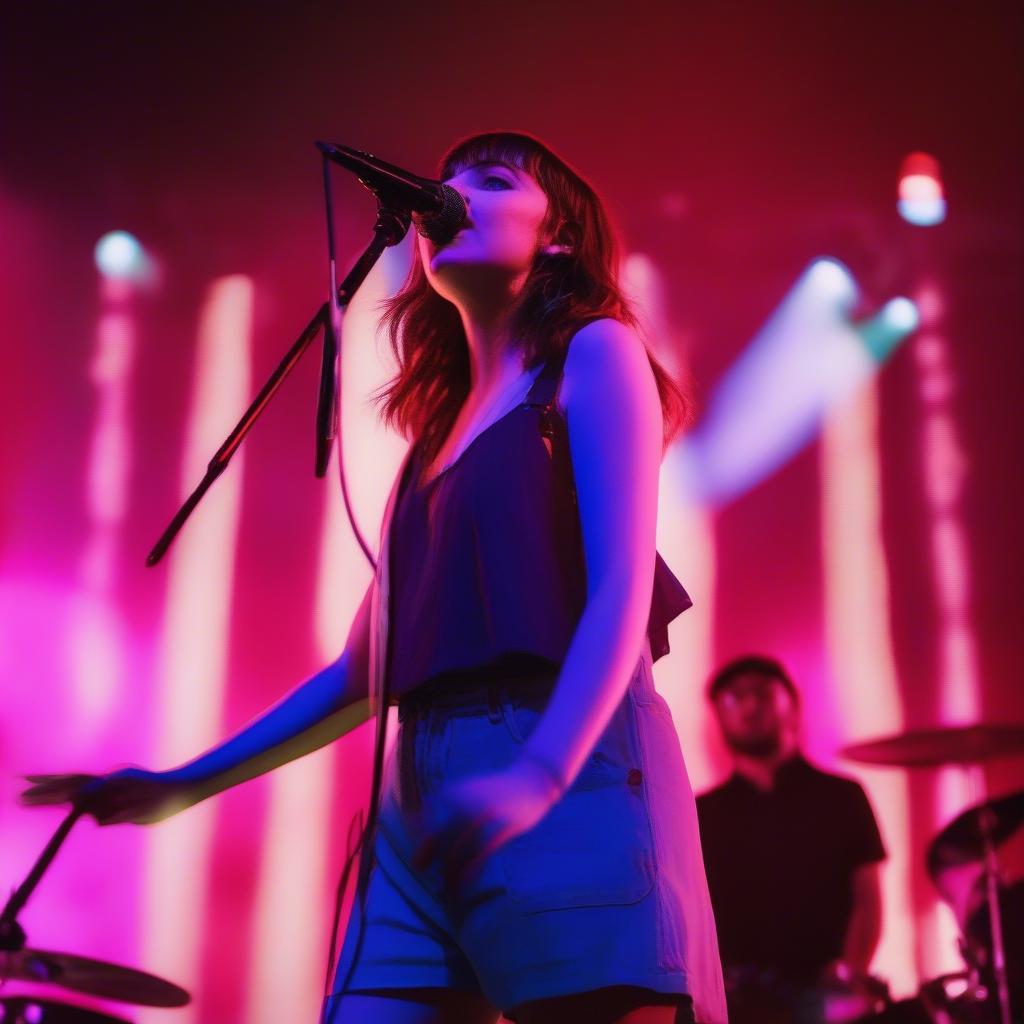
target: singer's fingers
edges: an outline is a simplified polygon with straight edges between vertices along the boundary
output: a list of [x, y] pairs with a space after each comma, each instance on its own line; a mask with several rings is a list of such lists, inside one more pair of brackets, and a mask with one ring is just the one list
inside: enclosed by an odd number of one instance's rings
[[73, 787], [63, 786], [59, 787], [47, 786], [38, 786], [27, 790], [21, 794], [21, 798], [24, 802], [35, 803], [57, 803], [65, 801], [71, 798], [77, 790]]
[[22, 776], [25, 780], [39, 786], [57, 786], [71, 784], [80, 784], [98, 776], [82, 773], [72, 774], [54, 774], [32, 775]]
[[442, 867], [443, 885], [449, 894], [456, 896], [476, 879], [488, 858], [489, 853], [486, 845], [485, 834], [486, 830], [476, 828], [463, 834], [448, 851]]
[[433, 859], [438, 846], [437, 839], [431, 835], [421, 841], [414, 852], [412, 861], [414, 866], [419, 869], [424, 869]]
[[25, 805], [31, 806], [63, 803], [73, 799], [81, 793], [84, 788], [97, 781], [100, 777], [89, 775], [65, 775], [61, 776], [35, 776], [39, 781], [21, 794], [19, 799]]
[[426, 869], [433, 861], [444, 861], [446, 852], [455, 837], [459, 822], [446, 814], [443, 816], [436, 814], [423, 820], [418, 831], [421, 837], [420, 842], [413, 856], [413, 865], [420, 869]]

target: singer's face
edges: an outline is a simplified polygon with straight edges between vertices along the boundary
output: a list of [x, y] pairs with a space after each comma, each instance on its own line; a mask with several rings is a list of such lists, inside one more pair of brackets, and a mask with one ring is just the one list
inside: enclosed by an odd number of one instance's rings
[[547, 197], [536, 180], [524, 171], [502, 164], [475, 164], [445, 182], [460, 192], [467, 204], [467, 219], [459, 233], [447, 244], [439, 246], [419, 236], [419, 250], [428, 281], [439, 294], [453, 301], [472, 297], [476, 291], [481, 299], [494, 288], [514, 295], [525, 281], [541, 241], [541, 231], [548, 209]]

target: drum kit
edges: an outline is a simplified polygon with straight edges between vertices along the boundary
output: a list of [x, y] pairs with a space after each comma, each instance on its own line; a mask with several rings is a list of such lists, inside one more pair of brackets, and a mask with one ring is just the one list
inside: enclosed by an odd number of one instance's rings
[[[26, 946], [26, 935], [17, 918], [74, 824], [86, 808], [78, 806], [67, 815], [22, 884], [12, 895], [0, 914], [0, 992], [11, 982], [25, 982], [30, 991], [14, 995], [0, 995], [0, 1024], [131, 1024], [130, 1020], [100, 1010], [70, 1003], [57, 994], [50, 998], [49, 991], [62, 989], [95, 998], [143, 1006], [171, 1008], [185, 1006], [190, 1000], [189, 993], [177, 985], [142, 971], [72, 954], [32, 949]], [[48, 994], [37, 998], [35, 992], [40, 989]]]
[[[1013, 836], [1024, 821], [1024, 790], [995, 800], [982, 798], [944, 827], [928, 844], [927, 867], [943, 898], [951, 905], [963, 933], [959, 944], [967, 969], [924, 982], [915, 998], [893, 1001], [884, 980], [876, 977], [831, 977], [813, 986], [791, 985], [772, 972], [752, 967], [730, 967], [725, 976], [732, 1024], [1024, 1024], [1024, 880], [1009, 886], [1002, 881], [995, 851]], [[864, 764], [906, 769], [957, 766], [968, 771], [979, 796], [984, 793], [983, 764], [991, 760], [1024, 753], [1024, 726], [974, 725], [913, 731], [843, 748], [841, 756]]]
[[[1024, 790], [998, 799], [982, 798], [947, 825], [930, 842], [926, 859], [934, 882], [951, 868], [976, 867], [974, 891], [983, 894], [979, 905], [957, 915], [964, 933], [959, 944], [968, 969], [925, 982], [918, 999], [934, 1024], [1020, 1024], [1024, 1019], [1024, 951], [1021, 947], [1023, 884], [1006, 885], [1001, 878], [996, 849], [1011, 838], [1024, 820]], [[1024, 753], [1024, 725], [976, 725], [917, 730], [844, 748], [842, 756], [864, 764], [910, 769], [958, 766], [967, 770], [980, 795], [984, 793], [983, 764], [993, 759]]]

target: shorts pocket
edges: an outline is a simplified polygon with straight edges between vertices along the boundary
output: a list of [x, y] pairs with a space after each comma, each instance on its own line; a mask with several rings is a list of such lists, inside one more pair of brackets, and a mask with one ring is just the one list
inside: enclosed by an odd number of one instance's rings
[[[501, 713], [511, 739], [518, 746], [522, 746], [534, 730], [544, 710], [542, 707], [525, 704], [515, 698], [501, 701]], [[595, 774], [599, 776], [614, 766], [609, 757], [603, 750], [600, 740], [588, 757], [574, 785], [583, 784]]]
[[[634, 709], [627, 695], [570, 788], [535, 828], [504, 845], [496, 854], [504, 869], [509, 899], [527, 913], [575, 907], [621, 905], [638, 902], [652, 890], [656, 874], [653, 835], [647, 799], [647, 789], [641, 765]], [[525, 743], [543, 711], [514, 702], [503, 702], [508, 727], [516, 744]]]
[[541, 706], [523, 704], [519, 698], [511, 697], [501, 701], [501, 712], [506, 726], [514, 742], [519, 745], [523, 745], [536, 726], [544, 710]]
[[524, 912], [533, 913], [577, 907], [623, 905], [638, 902], [650, 892], [656, 879], [652, 835], [643, 786], [629, 783], [624, 772], [609, 771], [604, 784], [574, 785], [532, 830], [506, 843], [496, 855], [504, 871], [508, 898]]

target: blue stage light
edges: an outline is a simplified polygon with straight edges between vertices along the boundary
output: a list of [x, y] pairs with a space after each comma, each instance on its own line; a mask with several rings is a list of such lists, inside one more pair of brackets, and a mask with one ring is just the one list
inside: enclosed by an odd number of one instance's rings
[[146, 278], [150, 270], [150, 262], [142, 245], [134, 235], [122, 230], [115, 230], [103, 235], [96, 244], [94, 251], [95, 264], [100, 273], [109, 278], [140, 281]]

